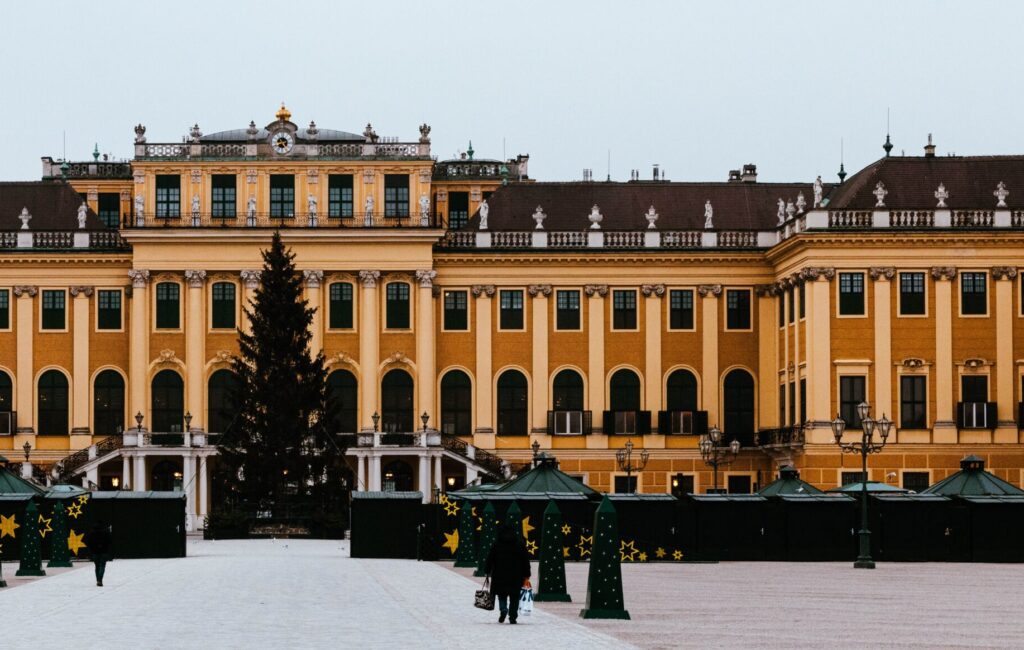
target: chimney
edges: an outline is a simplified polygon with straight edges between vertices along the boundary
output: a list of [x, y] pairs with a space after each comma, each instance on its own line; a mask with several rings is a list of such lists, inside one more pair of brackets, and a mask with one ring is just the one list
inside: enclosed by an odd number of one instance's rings
[[741, 181], [741, 173], [739, 169], [735, 169], [728, 172], [728, 182], [732, 183]]
[[935, 146], [932, 142], [932, 135], [930, 132], [928, 135], [927, 145], [924, 148], [926, 158], [931, 158], [935, 157]]
[[592, 170], [584, 167], [583, 172], [583, 181], [586, 182], [592, 181]]
[[658, 182], [659, 178], [659, 165], [654, 163], [653, 168], [653, 180]]
[[747, 183], [756, 183], [757, 174], [756, 165], [751, 163], [743, 165], [742, 172], [742, 182]]

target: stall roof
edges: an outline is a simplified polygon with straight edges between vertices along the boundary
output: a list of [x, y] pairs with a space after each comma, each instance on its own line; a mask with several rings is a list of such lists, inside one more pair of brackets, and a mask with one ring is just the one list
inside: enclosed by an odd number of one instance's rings
[[397, 500], [401, 499], [410, 500], [423, 500], [423, 493], [418, 491], [360, 491], [352, 493], [352, 499], [365, 499], [369, 500], [376, 499]]
[[103, 500], [112, 499], [185, 499], [185, 493], [174, 491], [122, 491], [98, 491], [90, 493], [90, 498]]
[[665, 493], [642, 493], [612, 494], [610, 493], [606, 495], [612, 502], [629, 502], [633, 501], [642, 502], [650, 502], [669, 501], [674, 502], [678, 500], [675, 496]]
[[0, 495], [0, 502], [22, 502], [31, 500], [34, 495], [29, 493], [5, 493]]
[[876, 493], [871, 496], [879, 501], [898, 502], [904, 501], [921, 502], [948, 502], [950, 499], [944, 496], [934, 494], [918, 493], [911, 492], [906, 494], [894, 493]]
[[38, 495], [43, 494], [46, 490], [32, 482], [26, 480], [20, 477], [9, 469], [5, 468], [0, 468], [0, 494], [23, 494]]
[[789, 494], [804, 494], [819, 495], [825, 492], [804, 481], [799, 478], [799, 472], [794, 468], [789, 465], [780, 469], [780, 474], [779, 478], [761, 489], [758, 494], [764, 496], [775, 496]]
[[[867, 492], [872, 493], [877, 493], [884, 492], [905, 494], [910, 492], [909, 490], [877, 481], [867, 481]], [[861, 482], [856, 482], [828, 490], [831, 493], [844, 493], [848, 494], [859, 493], [863, 490]]]
[[576, 492], [507, 492], [503, 491], [473, 492], [466, 492], [460, 491], [451, 493], [450, 495], [463, 500], [476, 502], [491, 501], [497, 502], [508, 501], [538, 501], [542, 500], [571, 501], [588, 501], [587, 495]]
[[596, 496], [598, 491], [588, 487], [559, 469], [555, 459], [543, 455], [539, 462], [532, 469], [513, 481], [507, 483], [499, 488], [496, 492], [518, 492], [522, 493], [551, 492], [573, 492], [590, 496]]
[[779, 493], [776, 495], [782, 500], [788, 502], [855, 502], [854, 498], [848, 495], [839, 493], [829, 494], [820, 491], [817, 493], [795, 493], [791, 494], [785, 493]]
[[975, 455], [970, 455], [961, 460], [961, 470], [924, 490], [923, 493], [950, 496], [1018, 495], [1024, 495], [1024, 491], [1003, 480], [984, 469], [985, 463], [983, 459]]
[[1024, 505], [1024, 495], [966, 495], [961, 498], [968, 502], [978, 504], [1011, 503]]
[[48, 498], [54, 498], [58, 499], [75, 497], [87, 493], [88, 491], [78, 486], [63, 484], [55, 485], [48, 488], [45, 495]]
[[704, 494], [700, 495], [690, 495], [695, 501], [712, 502], [720, 501], [725, 502], [767, 502], [766, 498], [757, 494]]

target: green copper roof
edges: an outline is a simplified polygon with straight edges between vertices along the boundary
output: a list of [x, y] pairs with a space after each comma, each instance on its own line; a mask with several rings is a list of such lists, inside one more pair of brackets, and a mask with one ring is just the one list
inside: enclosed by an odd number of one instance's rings
[[[891, 493], [907, 493], [910, 491], [902, 488], [875, 481], [867, 481], [867, 492], [872, 493], [888, 492]], [[861, 482], [856, 482], [832, 489], [827, 492], [834, 492], [850, 494], [851, 493], [859, 493], [863, 490]]]
[[1022, 495], [1024, 491], [984, 470], [984, 462], [980, 457], [972, 455], [964, 458], [961, 462], [961, 470], [924, 490], [922, 494], [934, 494], [946, 496]]
[[780, 469], [780, 477], [760, 490], [758, 494], [762, 496], [775, 496], [787, 494], [796, 494], [819, 495], [824, 494], [824, 492], [799, 478], [799, 472], [794, 468], [788, 466]]
[[46, 490], [34, 484], [21, 478], [7, 468], [0, 468], [0, 493], [29, 494], [41, 494]]
[[528, 493], [545, 492], [578, 493], [588, 495], [597, 495], [596, 491], [557, 469], [554, 459], [545, 458], [532, 469], [510, 482], [503, 485], [497, 492], [511, 492]]

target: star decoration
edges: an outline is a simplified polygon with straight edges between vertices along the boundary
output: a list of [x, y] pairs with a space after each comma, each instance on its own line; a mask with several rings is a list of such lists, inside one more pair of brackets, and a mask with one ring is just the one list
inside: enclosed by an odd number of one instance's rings
[[51, 527], [52, 518], [44, 518], [41, 513], [39, 516], [39, 524], [45, 524], [45, 527], [40, 525], [39, 530], [41, 537], [45, 538], [47, 533], [52, 531], [52, 525]]
[[89, 495], [80, 495], [76, 500], [78, 504], [82, 504], [82, 505], [86, 504], [89, 499]]
[[82, 503], [75, 502], [68, 507], [67, 513], [69, 517], [77, 519], [82, 513]]
[[537, 549], [537, 544], [535, 541], [527, 540], [526, 543], [526, 547], [528, 551], [531, 555], [536, 555]]
[[570, 557], [570, 547], [563, 547], [563, 557], [566, 558]]
[[664, 548], [660, 547], [658, 547], [655, 552], [656, 557], [660, 559], [664, 558], [666, 556], [666, 552]]
[[620, 540], [620, 561], [635, 561], [635, 556], [639, 551], [635, 546], [635, 541], [626, 542], [625, 540]]
[[449, 500], [449, 499], [447, 495], [443, 493], [441, 493], [438, 497], [438, 503], [442, 505], [448, 504]]
[[530, 517], [528, 516], [522, 520], [522, 530], [524, 539], [528, 539], [528, 533], [536, 528], [529, 523]]
[[646, 562], [648, 557], [646, 552], [640, 552], [638, 557], [641, 562]]
[[473, 517], [477, 517], [477, 510], [475, 506], [474, 506], [472, 507], [471, 508], [471, 514]]
[[581, 558], [591, 555], [591, 548], [585, 546], [588, 544], [593, 545], [593, 536], [589, 536], [589, 537], [581, 535], [579, 543], [575, 546], [579, 549]]
[[568, 524], [564, 524], [561, 529], [561, 531], [563, 535], [567, 535], [571, 533], [571, 528]]
[[481, 516], [477, 518], [478, 522], [478, 526], [476, 528], [477, 531], [481, 531], [482, 529], [483, 520]]
[[69, 550], [77, 556], [80, 549], [86, 547], [83, 541], [84, 533], [76, 534], [74, 529], [71, 528], [67, 543]]
[[444, 504], [445, 513], [449, 516], [453, 516], [457, 515], [459, 511], [459, 507], [454, 501], [450, 500], [446, 500]]
[[0, 515], [0, 538], [7, 536], [14, 538], [15, 536], [15, 530], [21, 526], [15, 522], [15, 515], [13, 515], [7, 516]]
[[674, 560], [678, 561], [682, 559], [683, 555], [682, 551], [676, 550], [675, 550], [672, 555]]
[[450, 533], [443, 533], [446, 539], [445, 543], [441, 546], [444, 548], [449, 548], [451, 553], [454, 555], [458, 549], [459, 543], [459, 532], [457, 528]]

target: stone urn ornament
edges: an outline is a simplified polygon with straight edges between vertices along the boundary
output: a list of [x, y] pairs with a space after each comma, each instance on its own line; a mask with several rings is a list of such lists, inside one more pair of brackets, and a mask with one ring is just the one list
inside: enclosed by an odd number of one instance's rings
[[648, 229], [656, 229], [656, 223], [659, 217], [659, 216], [652, 204], [644, 216], [648, 223]]
[[545, 230], [543, 225], [547, 215], [543, 212], [542, 208], [539, 204], [535, 210], [532, 216], [536, 224], [535, 229], [538, 230]]
[[601, 223], [603, 220], [603, 216], [600, 211], [598, 205], [594, 204], [592, 207], [590, 214], [588, 215], [588, 219], [591, 223], [590, 229], [599, 230], [601, 229]]

